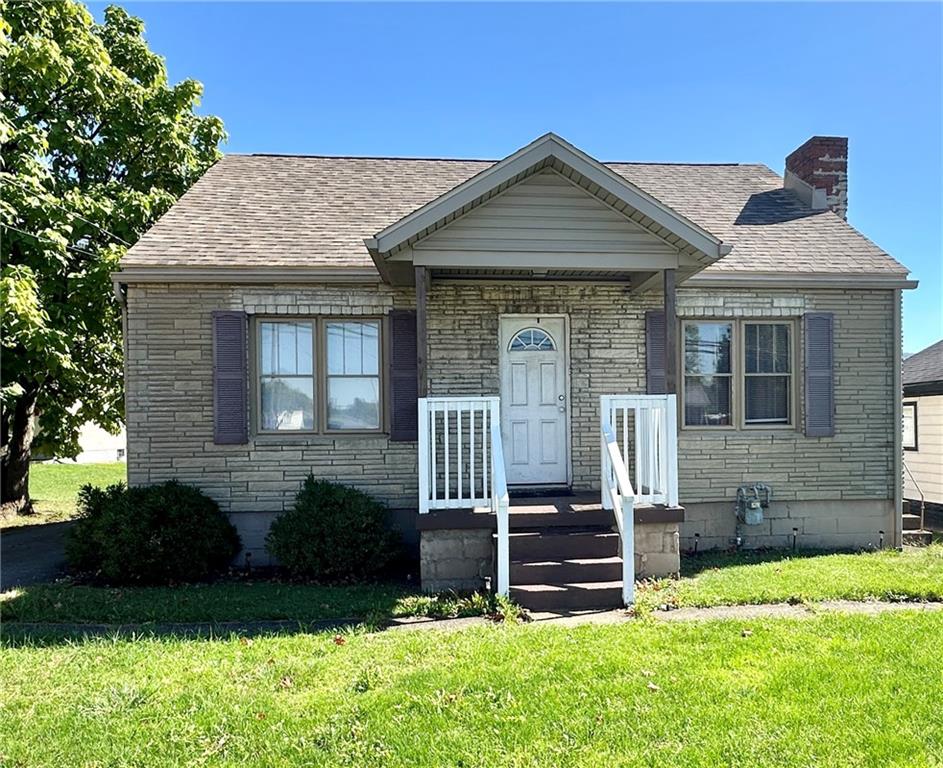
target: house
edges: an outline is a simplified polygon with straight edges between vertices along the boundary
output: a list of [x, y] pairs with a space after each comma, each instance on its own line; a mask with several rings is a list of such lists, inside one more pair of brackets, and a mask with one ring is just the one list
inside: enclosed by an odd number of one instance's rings
[[904, 360], [903, 365], [903, 442], [905, 473], [904, 478], [904, 497], [909, 503], [909, 514], [904, 516], [904, 527], [913, 530], [921, 530], [930, 522], [936, 527], [943, 527], [943, 339]]
[[392, 506], [401, 527], [418, 543], [425, 588], [492, 586], [530, 606], [592, 606], [631, 602], [634, 577], [676, 572], [680, 549], [775, 546], [862, 547], [901, 542], [900, 291], [914, 286], [906, 269], [847, 223], [847, 139], [815, 136], [786, 157], [785, 179], [762, 164], [603, 163], [549, 133], [500, 161], [230, 154], [211, 168], [127, 254], [114, 278], [125, 316], [128, 470], [132, 485], [175, 478], [199, 486], [231, 513], [255, 562], [264, 562], [263, 536], [272, 517], [288, 506], [307, 473], [361, 488]]

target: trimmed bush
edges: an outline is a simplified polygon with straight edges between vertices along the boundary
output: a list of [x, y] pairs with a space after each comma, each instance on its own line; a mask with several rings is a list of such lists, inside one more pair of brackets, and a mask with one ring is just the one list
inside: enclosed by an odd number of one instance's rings
[[235, 528], [214, 501], [195, 488], [172, 481], [157, 485], [128, 488], [121, 482], [103, 489], [86, 485], [80, 490], [78, 498], [79, 518], [66, 540], [66, 557], [71, 568], [96, 580], [111, 584], [144, 584], [153, 585], [203, 581], [225, 572], [240, 548], [240, 540]]
[[385, 505], [358, 490], [308, 476], [297, 495], [292, 509], [281, 514], [272, 523], [266, 541], [267, 549], [293, 577], [324, 582], [346, 582], [371, 579], [386, 568], [397, 552], [398, 536], [388, 528]]

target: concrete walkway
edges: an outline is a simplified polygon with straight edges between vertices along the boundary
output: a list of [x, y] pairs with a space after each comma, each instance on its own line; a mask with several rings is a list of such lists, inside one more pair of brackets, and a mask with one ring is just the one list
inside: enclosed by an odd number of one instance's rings
[[65, 535], [74, 522], [68, 522], [41, 524], [3, 529], [0, 533], [0, 592], [16, 587], [52, 581], [64, 572], [64, 547]]

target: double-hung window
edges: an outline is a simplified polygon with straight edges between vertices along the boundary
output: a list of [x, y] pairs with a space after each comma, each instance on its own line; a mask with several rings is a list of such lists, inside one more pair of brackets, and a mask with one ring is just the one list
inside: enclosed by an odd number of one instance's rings
[[688, 426], [728, 426], [733, 423], [732, 408], [732, 381], [733, 377], [732, 350], [733, 324], [729, 322], [691, 322], [684, 325], [684, 423]]
[[684, 425], [688, 427], [733, 427], [786, 426], [793, 424], [794, 390], [794, 355], [793, 326], [790, 322], [762, 321], [705, 320], [683, 322], [682, 387]]
[[260, 429], [264, 431], [312, 431], [315, 427], [314, 321], [263, 321], [258, 324], [259, 332], [259, 355]]
[[329, 430], [377, 430], [380, 425], [379, 326], [378, 322], [339, 322], [329, 321], [325, 323], [327, 340], [327, 426]]
[[334, 319], [295, 318], [291, 319], [261, 319], [256, 323], [258, 410], [257, 426], [260, 432], [316, 432], [379, 431], [381, 427], [381, 322], [376, 319]]
[[744, 423], [748, 425], [755, 424], [790, 424], [792, 379], [791, 326], [783, 323], [745, 323], [743, 324], [744, 338]]

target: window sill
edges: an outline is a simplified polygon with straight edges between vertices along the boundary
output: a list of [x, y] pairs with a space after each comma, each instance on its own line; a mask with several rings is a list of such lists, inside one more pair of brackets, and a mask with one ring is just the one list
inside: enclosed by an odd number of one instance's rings
[[378, 431], [361, 431], [316, 433], [312, 432], [287, 432], [281, 433], [257, 433], [252, 436], [253, 441], [259, 444], [297, 444], [302, 445], [306, 444], [319, 445], [331, 443], [339, 439], [374, 439], [378, 438], [389, 439], [389, 433]]

